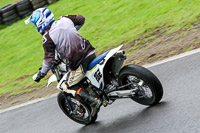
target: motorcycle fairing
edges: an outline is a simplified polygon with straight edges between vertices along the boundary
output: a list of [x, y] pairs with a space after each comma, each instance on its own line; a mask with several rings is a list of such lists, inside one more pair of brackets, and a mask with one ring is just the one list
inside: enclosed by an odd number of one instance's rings
[[87, 71], [85, 76], [91, 81], [91, 84], [98, 88], [104, 88], [103, 73], [103, 69], [108, 60], [118, 51], [120, 50], [123, 45], [120, 45], [120, 46], [109, 51], [107, 51], [105, 58], [100, 60], [101, 61], [94, 66], [94, 67]]
[[47, 88], [52, 82], [57, 81], [57, 79], [56, 75], [53, 74], [49, 79], [48, 81]]

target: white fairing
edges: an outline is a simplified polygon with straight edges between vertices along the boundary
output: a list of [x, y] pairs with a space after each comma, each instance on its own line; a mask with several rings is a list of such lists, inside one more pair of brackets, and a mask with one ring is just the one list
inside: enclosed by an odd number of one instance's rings
[[49, 78], [47, 86], [48, 87], [52, 82], [57, 81], [57, 78], [54, 74]]
[[[62, 90], [62, 84], [66, 81], [67, 73], [65, 73], [65, 74], [60, 81], [57, 86], [57, 88]], [[57, 81], [57, 79], [56, 75], [53, 74], [49, 79], [48, 81], [47, 88], [52, 82]]]
[[57, 88], [62, 90], [62, 85], [66, 80], [68, 73], [65, 73], [65, 74], [60, 81], [57, 86]]
[[[105, 65], [109, 58], [111, 58], [116, 52], [120, 50], [123, 45], [120, 45], [120, 46], [109, 51], [109, 52], [104, 59], [105, 60], [103, 60], [98, 64], [95, 66], [89, 71], [87, 71], [85, 76], [91, 81], [91, 84], [98, 88], [102, 89], [104, 86], [103, 75], [104, 77], [103, 73], [103, 69]], [[103, 64], [101, 63], [102, 61], [103, 63]]]
[[62, 62], [58, 65], [59, 70], [63, 71], [64, 72], [68, 71], [66, 69], [66, 64]]

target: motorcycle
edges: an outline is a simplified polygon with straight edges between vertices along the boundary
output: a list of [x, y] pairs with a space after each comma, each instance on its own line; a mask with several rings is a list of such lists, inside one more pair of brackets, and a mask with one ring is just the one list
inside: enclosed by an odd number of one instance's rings
[[[163, 88], [159, 80], [152, 72], [145, 68], [141, 66], [132, 64], [123, 66], [124, 61], [126, 58], [125, 51], [121, 50], [122, 45], [118, 47], [108, 51], [101, 55], [97, 57], [89, 64], [88, 69], [86, 73], [84, 78], [76, 85], [73, 87], [78, 89], [81, 88], [86, 89], [91, 96], [98, 97], [102, 102], [102, 106], [106, 107], [107, 106], [112, 104], [115, 100], [125, 98], [130, 98], [134, 101], [140, 104], [145, 105], [151, 106], [157, 104], [161, 99], [163, 95]], [[97, 118], [99, 110], [93, 115], [91, 114], [92, 108], [88, 103], [79, 97], [78, 99], [71, 94], [67, 93], [63, 91], [60, 91], [57, 97], [58, 104], [61, 109], [69, 118], [78, 123], [86, 125], [90, 124], [95, 122]], [[62, 90], [62, 85], [66, 80], [68, 64], [57, 56], [56, 61], [51, 69], [53, 75], [49, 78], [47, 86], [49, 86], [53, 81], [58, 81], [57, 89], [58, 88]]]

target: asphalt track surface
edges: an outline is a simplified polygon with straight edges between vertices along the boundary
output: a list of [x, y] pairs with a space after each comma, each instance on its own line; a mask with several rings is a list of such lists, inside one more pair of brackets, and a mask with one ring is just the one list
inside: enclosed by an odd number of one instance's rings
[[56, 97], [52, 97], [32, 104], [0, 113], [0, 133], [199, 133], [200, 131], [200, 53], [195, 53], [195, 54], [156, 65], [148, 68], [159, 78], [162, 83], [164, 90], [164, 97], [158, 105], [151, 107], [140, 105], [129, 99], [119, 100], [115, 102], [111, 105], [105, 108], [103, 106], [101, 109], [96, 123], [86, 126], [76, 123], [66, 117], [58, 107]]

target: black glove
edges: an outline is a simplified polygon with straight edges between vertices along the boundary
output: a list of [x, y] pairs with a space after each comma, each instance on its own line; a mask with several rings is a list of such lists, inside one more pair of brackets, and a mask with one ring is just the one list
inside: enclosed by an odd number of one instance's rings
[[39, 82], [43, 77], [44, 79], [45, 75], [43, 72], [42, 74], [40, 70], [39, 69], [38, 73], [37, 73], [33, 76], [33, 80], [36, 82]]

